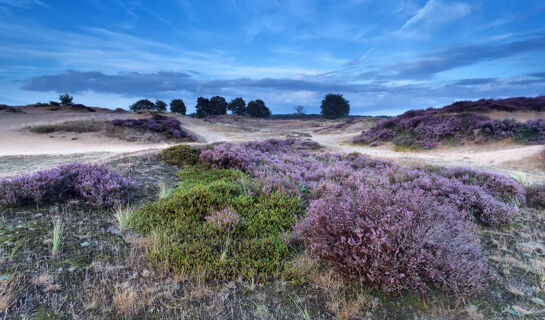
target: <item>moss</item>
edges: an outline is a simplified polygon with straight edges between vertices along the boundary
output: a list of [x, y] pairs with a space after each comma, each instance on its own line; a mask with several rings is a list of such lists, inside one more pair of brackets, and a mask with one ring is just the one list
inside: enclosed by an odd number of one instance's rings
[[[297, 217], [304, 213], [303, 201], [299, 198], [280, 192], [265, 193], [259, 190], [246, 189], [240, 181], [251, 180], [243, 172], [226, 169], [215, 170], [203, 167], [186, 167], [178, 175], [181, 179], [180, 185], [169, 198], [144, 205], [134, 216], [131, 223], [137, 231], [150, 235], [149, 256], [154, 261], [161, 264], [165, 263], [172, 269], [188, 274], [202, 276], [206, 279], [227, 280], [242, 278], [249, 280], [265, 281], [272, 278], [284, 278], [293, 279], [296, 271], [287, 263], [296, 250], [288, 246], [284, 240], [285, 235], [291, 231]], [[213, 210], [220, 210], [230, 205], [241, 216], [241, 222], [230, 232], [221, 231], [212, 227], [204, 218]]]

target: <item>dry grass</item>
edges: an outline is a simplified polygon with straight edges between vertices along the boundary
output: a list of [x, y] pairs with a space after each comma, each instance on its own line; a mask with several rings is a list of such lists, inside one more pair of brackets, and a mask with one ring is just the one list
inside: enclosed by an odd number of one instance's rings
[[14, 305], [17, 301], [24, 288], [22, 279], [18, 278], [14, 276], [11, 276], [5, 279], [0, 279], [0, 311], [7, 313], [8, 309]]

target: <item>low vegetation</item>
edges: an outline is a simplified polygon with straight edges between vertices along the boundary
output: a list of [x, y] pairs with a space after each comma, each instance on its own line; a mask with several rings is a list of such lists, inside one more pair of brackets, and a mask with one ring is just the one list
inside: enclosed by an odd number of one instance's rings
[[116, 119], [112, 120], [112, 124], [117, 126], [132, 127], [136, 127], [145, 128], [153, 132], [164, 133], [167, 137], [176, 138], [188, 138], [192, 140], [197, 140], [194, 137], [186, 133], [181, 127], [181, 123], [176, 118], [164, 116], [159, 114], [153, 114], [153, 116], [149, 118], [137, 119]]
[[484, 114], [474, 112], [507, 111], [534, 111], [545, 110], [545, 98], [539, 97], [537, 98], [516, 98], [501, 100], [480, 100], [476, 102], [460, 102], [438, 109], [414, 110], [408, 111], [401, 115], [381, 121], [372, 128], [363, 132], [357, 137], [353, 139], [353, 143], [365, 143], [374, 146], [387, 142], [391, 142], [399, 148], [405, 148], [412, 149], [416, 148], [431, 149], [440, 144], [462, 144], [466, 141], [473, 141], [477, 143], [484, 143], [509, 138], [516, 142], [526, 144], [545, 144], [545, 119], [530, 120], [523, 123], [512, 119], [498, 120], [493, 120]]
[[251, 179], [240, 171], [229, 169], [212, 169], [198, 165], [183, 168], [179, 173], [181, 185], [173, 191], [170, 197], [145, 205], [136, 212], [132, 223], [135, 230], [151, 236], [148, 252], [151, 258], [161, 265], [165, 265], [184, 274], [201, 277], [207, 280], [233, 280], [241, 278], [251, 281], [264, 281], [273, 278], [293, 279], [296, 274], [288, 262], [294, 251], [283, 239], [290, 232], [296, 221], [304, 212], [303, 203], [300, 198], [278, 191], [267, 193], [252, 187]]
[[17, 206], [35, 203], [39, 204], [50, 203], [61, 203], [73, 199], [81, 199], [94, 207], [111, 206], [129, 201], [133, 197], [135, 192], [138, 188], [138, 184], [132, 180], [109, 170], [105, 165], [81, 163], [64, 164], [52, 169], [38, 171], [31, 174], [25, 174], [10, 178], [0, 179], [0, 204], [4, 206]]
[[[207, 279], [226, 280], [238, 278], [266, 280], [271, 277], [297, 278], [297, 270], [289, 267], [289, 258], [303, 245], [309, 255], [334, 268], [349, 282], [362, 282], [386, 292], [409, 290], [423, 292], [432, 287], [458, 294], [470, 295], [484, 288], [489, 277], [489, 268], [475, 233], [476, 221], [495, 228], [509, 224], [518, 212], [518, 205], [525, 202], [524, 190], [512, 179], [488, 172], [462, 169], [411, 168], [384, 161], [373, 160], [358, 154], [342, 155], [319, 152], [319, 145], [308, 139], [271, 140], [238, 144], [222, 143], [201, 150], [185, 146], [172, 147], [162, 154], [172, 162], [184, 166], [179, 174], [180, 184], [169, 198], [145, 205], [135, 216], [134, 225], [136, 230], [152, 236], [149, 252], [155, 261], [187, 274], [203, 276]], [[196, 153], [200, 152], [200, 163], [196, 162]]]

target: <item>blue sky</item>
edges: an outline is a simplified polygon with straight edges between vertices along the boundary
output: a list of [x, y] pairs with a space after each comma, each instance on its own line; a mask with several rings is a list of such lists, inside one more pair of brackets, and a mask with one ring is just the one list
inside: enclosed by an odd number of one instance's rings
[[319, 112], [320, 101], [326, 93], [341, 93], [350, 101], [352, 114], [396, 114], [408, 109], [440, 106], [457, 100], [515, 96], [545, 95], [545, 1], [497, 0], [450, 1], [444, 0], [346, 0], [342, 1], [308, 0], [223, 0], [213, 1], [165, 0], [161, 1], [109, 0], [52, 1], [44, 0], [0, 0], [0, 104], [24, 104], [57, 99], [59, 91], [73, 93], [76, 102], [88, 105], [125, 108], [139, 98], [162, 99], [183, 98], [191, 111], [198, 96], [222, 95], [228, 99], [241, 96], [247, 101], [261, 97], [275, 113], [291, 113], [295, 105], [303, 104], [308, 112]]

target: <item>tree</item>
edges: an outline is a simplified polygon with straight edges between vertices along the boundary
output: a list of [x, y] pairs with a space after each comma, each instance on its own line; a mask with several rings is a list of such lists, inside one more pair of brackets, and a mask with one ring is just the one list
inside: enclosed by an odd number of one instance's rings
[[296, 112], [296, 114], [300, 116], [305, 114], [304, 106], [302, 105], [298, 105], [294, 107], [294, 108]]
[[164, 101], [160, 100], [156, 100], [155, 105], [155, 109], [158, 111], [166, 111], [167, 104]]
[[227, 110], [227, 105], [228, 105], [224, 97], [219, 96], [215, 96], [210, 99], [209, 108], [209, 115], [222, 115], [226, 114]]
[[231, 114], [240, 115], [242, 116], [247, 114], [247, 109], [245, 101], [240, 97], [234, 99], [228, 104], [227, 109], [233, 113]]
[[178, 113], [184, 115], [186, 114], [186, 107], [184, 102], [180, 99], [173, 99], [170, 103], [170, 111], [174, 113]]
[[73, 99], [73, 97], [68, 93], [64, 93], [59, 96], [60, 103], [63, 107], [64, 106], [72, 105]]
[[271, 114], [271, 112], [269, 109], [262, 100], [258, 99], [254, 101], [250, 101], [248, 104], [247, 110], [248, 114], [252, 117], [261, 118], [269, 118]]
[[136, 102], [129, 107], [131, 111], [136, 112], [136, 111], [147, 110], [154, 110], [156, 109], [156, 105], [154, 103], [147, 99], [141, 99]]
[[342, 117], [348, 115], [350, 110], [349, 102], [340, 94], [327, 94], [323, 100], [321, 106], [321, 113], [324, 118], [332, 119]]
[[197, 97], [197, 105], [195, 106], [196, 112], [196, 114], [195, 114], [197, 118], [200, 118], [208, 116], [209, 107], [210, 101], [209, 99], [203, 97], [199, 97], [198, 99]]

